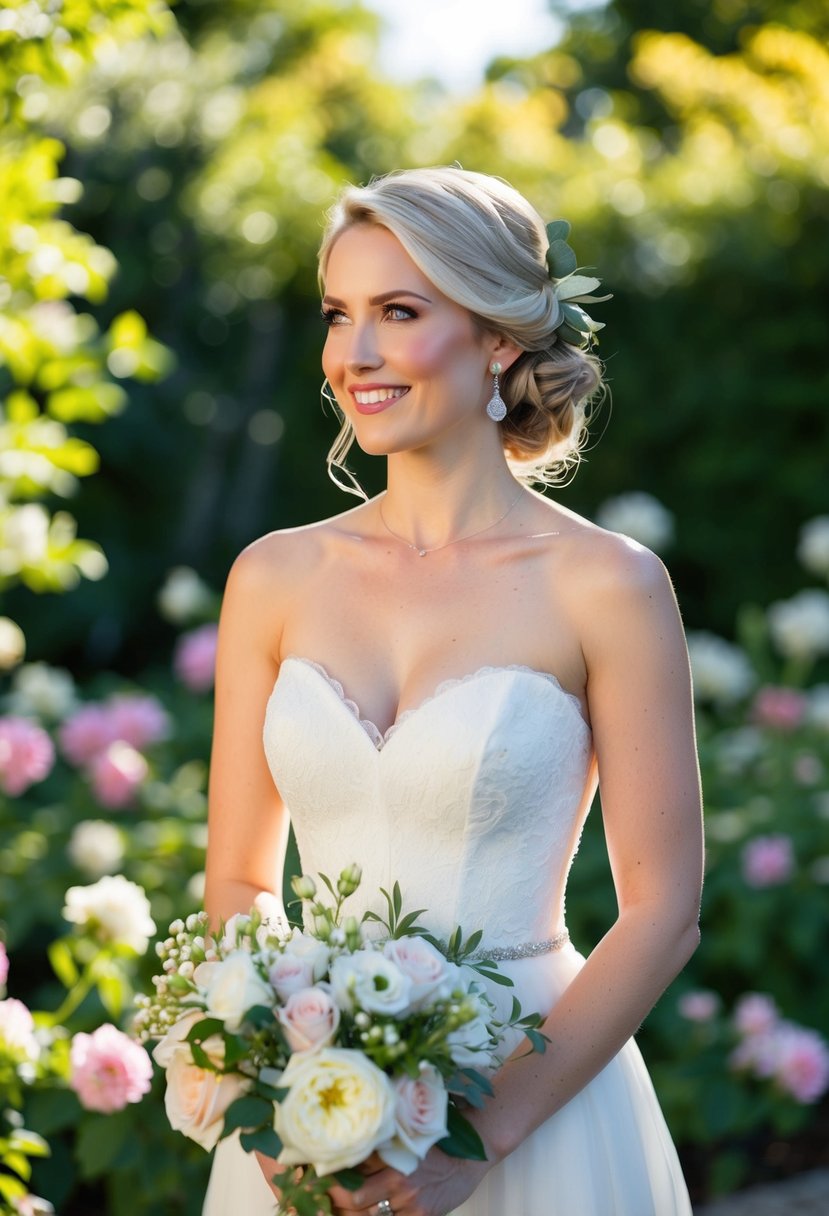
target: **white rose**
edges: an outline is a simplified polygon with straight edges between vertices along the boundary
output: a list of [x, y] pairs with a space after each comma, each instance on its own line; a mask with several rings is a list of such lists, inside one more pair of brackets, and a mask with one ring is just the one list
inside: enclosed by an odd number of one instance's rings
[[630, 492], [607, 500], [599, 507], [596, 518], [600, 526], [625, 535], [659, 552], [673, 541], [673, 515], [653, 496], [644, 492]]
[[485, 1068], [491, 1066], [496, 1062], [490, 1033], [486, 1023], [482, 1017], [477, 1016], [449, 1034], [446, 1041], [449, 1047], [452, 1060], [459, 1067]]
[[422, 1008], [451, 977], [449, 965], [446, 959], [431, 943], [420, 937], [409, 936], [398, 939], [391, 939], [384, 944], [383, 955], [393, 962], [411, 981], [410, 1003], [414, 1009]]
[[259, 974], [251, 957], [246, 951], [238, 950], [213, 965], [205, 980], [201, 979], [204, 973], [200, 971], [198, 983], [204, 984], [205, 1001], [209, 1014], [220, 1019], [229, 1031], [234, 1032], [239, 1029], [247, 1012], [256, 1005], [273, 1005], [274, 995], [271, 987]]
[[76, 701], [74, 681], [69, 672], [63, 669], [52, 667], [45, 662], [27, 663], [15, 673], [8, 705], [15, 712], [53, 720], [62, 719], [74, 708]]
[[277, 1160], [287, 1166], [311, 1163], [321, 1176], [358, 1164], [367, 1159], [378, 1145], [390, 1139], [395, 1130], [395, 1093], [387, 1076], [359, 1051], [325, 1048], [319, 1051], [292, 1056], [279, 1083], [289, 1088], [287, 1096], [276, 1105], [275, 1126], [284, 1146]]
[[811, 660], [822, 654], [829, 652], [829, 594], [819, 590], [810, 589], [801, 592], [789, 599], [772, 604], [768, 611], [769, 625], [773, 639], [780, 652], [787, 657]]
[[289, 996], [284, 1007], [278, 1009], [276, 1015], [285, 1032], [285, 1036], [292, 1051], [301, 1052], [327, 1047], [333, 1043], [340, 1023], [340, 1011], [329, 991], [321, 985], [294, 992]]
[[102, 877], [97, 883], [85, 887], [77, 886], [67, 889], [63, 917], [83, 929], [93, 931], [104, 943], [126, 945], [139, 954], [144, 953], [157, 928], [150, 915], [150, 905], [142, 888], [120, 875]]
[[314, 981], [314, 974], [312, 962], [308, 959], [295, 955], [285, 953], [279, 955], [272, 964], [269, 970], [269, 979], [281, 1001], [285, 1001], [294, 993], [310, 988]]
[[311, 965], [314, 981], [321, 980], [327, 973], [329, 966], [331, 954], [329, 947], [323, 942], [297, 928], [285, 946], [285, 954], [308, 961]]
[[331, 984], [335, 999], [341, 1008], [351, 1013], [356, 1007], [372, 1013], [395, 1015], [410, 1011], [412, 982], [395, 964], [378, 952], [368, 950], [349, 955], [342, 955], [335, 959], [331, 967]]
[[392, 1082], [397, 1101], [395, 1111], [396, 1130], [393, 1138], [378, 1149], [378, 1154], [386, 1164], [404, 1174], [412, 1173], [431, 1147], [447, 1135], [448, 1094], [438, 1071], [432, 1065], [424, 1066], [416, 1079], [404, 1076]]
[[[177, 1052], [184, 1052], [188, 1058], [193, 1059], [186, 1038], [193, 1026], [204, 1020], [207, 1015], [201, 1010], [193, 1010], [177, 1020], [152, 1051], [153, 1060], [166, 1070]], [[217, 1063], [223, 1062], [224, 1050], [220, 1036], [211, 1036], [202, 1046], [210, 1057]]]
[[171, 623], [178, 624], [187, 623], [209, 608], [211, 601], [211, 591], [192, 568], [180, 566], [169, 571], [165, 582], [157, 595], [157, 603], [162, 616]]
[[116, 871], [124, 857], [124, 848], [121, 834], [115, 826], [103, 820], [87, 820], [76, 825], [73, 829], [67, 847], [68, 856], [76, 866], [91, 876], [96, 877]]
[[756, 682], [756, 676], [747, 655], [739, 647], [709, 632], [690, 632], [687, 638], [690, 662], [693, 676], [694, 692], [696, 701], [712, 701], [721, 705], [734, 704], [748, 694]]

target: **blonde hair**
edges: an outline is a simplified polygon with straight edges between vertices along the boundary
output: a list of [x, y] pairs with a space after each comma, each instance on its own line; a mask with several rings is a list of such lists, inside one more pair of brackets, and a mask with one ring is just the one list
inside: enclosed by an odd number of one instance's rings
[[[594, 355], [560, 338], [561, 307], [545, 261], [549, 241], [542, 219], [523, 196], [501, 179], [449, 166], [396, 172], [376, 179], [364, 187], [347, 186], [330, 211], [319, 257], [320, 280], [324, 279], [330, 252], [339, 234], [355, 224], [376, 224], [393, 233], [420, 271], [447, 297], [470, 311], [480, 328], [503, 335], [524, 351], [501, 379], [501, 391], [509, 412], [499, 427], [505, 452], [515, 475], [526, 483], [560, 484], [578, 461], [587, 436], [588, 408], [602, 384], [602, 365]], [[357, 484], [344, 463], [354, 437], [346, 418], [328, 455], [329, 474], [344, 490], [362, 493], [338, 479], [338, 471]]]

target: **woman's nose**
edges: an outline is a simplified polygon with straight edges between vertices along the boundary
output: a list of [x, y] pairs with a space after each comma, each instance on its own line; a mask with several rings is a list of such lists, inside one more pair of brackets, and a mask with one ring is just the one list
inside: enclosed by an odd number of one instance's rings
[[348, 370], [353, 373], [357, 371], [369, 368], [376, 368], [382, 365], [383, 359], [378, 347], [372, 326], [364, 325], [353, 329], [346, 359]]

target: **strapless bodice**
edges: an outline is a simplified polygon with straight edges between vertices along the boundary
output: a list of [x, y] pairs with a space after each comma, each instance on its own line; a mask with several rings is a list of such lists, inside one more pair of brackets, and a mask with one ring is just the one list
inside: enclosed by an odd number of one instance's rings
[[462, 679], [444, 682], [429, 699], [405, 713], [385, 735], [361, 717], [359, 709], [319, 664], [295, 656], [284, 659], [265, 713], [264, 744], [270, 770], [292, 818], [304, 871], [335, 876], [351, 860], [363, 865], [363, 883], [347, 907], [358, 916], [368, 907], [384, 912], [377, 891], [399, 881], [407, 909], [426, 908], [425, 920], [434, 933], [445, 936], [459, 923], [467, 933], [482, 928], [486, 947], [509, 947], [550, 938], [562, 930], [566, 879], [592, 793], [586, 789], [592, 755], [591, 734], [576, 697], [564, 691], [552, 675], [521, 666], [483, 668]]

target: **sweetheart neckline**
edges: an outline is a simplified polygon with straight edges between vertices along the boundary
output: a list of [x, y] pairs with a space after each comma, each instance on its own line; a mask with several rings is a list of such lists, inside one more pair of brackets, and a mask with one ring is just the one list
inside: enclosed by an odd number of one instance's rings
[[543, 680], [561, 694], [565, 701], [573, 707], [581, 724], [591, 733], [591, 727], [584, 715], [579, 697], [564, 689], [558, 678], [551, 673], [524, 664], [493, 664], [483, 665], [463, 676], [451, 677], [439, 682], [434, 691], [416, 704], [402, 711], [384, 733], [372, 720], [362, 717], [358, 703], [347, 696], [342, 683], [330, 674], [323, 664], [304, 656], [292, 653], [283, 658], [272, 689], [271, 697], [276, 690], [284, 663], [293, 662], [313, 671], [334, 691], [339, 700], [352, 714], [378, 752], [383, 748], [406, 721], [451, 690], [488, 675], [500, 673], [519, 673]]

